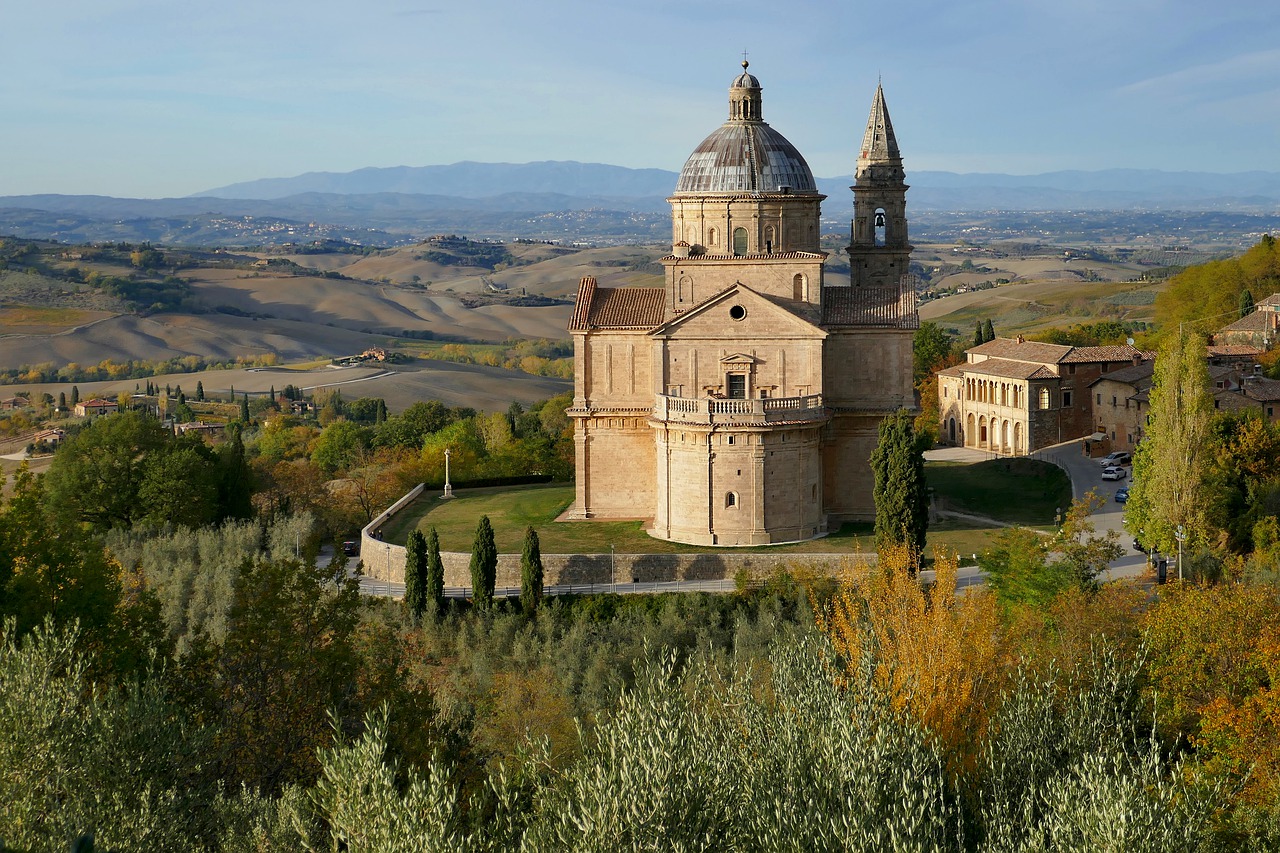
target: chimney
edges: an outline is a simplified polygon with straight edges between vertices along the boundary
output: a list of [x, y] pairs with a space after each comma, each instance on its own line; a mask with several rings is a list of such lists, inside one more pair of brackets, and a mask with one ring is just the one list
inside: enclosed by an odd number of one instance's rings
[[1133, 366], [1139, 366], [1143, 361], [1143, 357], [1142, 352], [1136, 351], [1132, 354], [1131, 358]]

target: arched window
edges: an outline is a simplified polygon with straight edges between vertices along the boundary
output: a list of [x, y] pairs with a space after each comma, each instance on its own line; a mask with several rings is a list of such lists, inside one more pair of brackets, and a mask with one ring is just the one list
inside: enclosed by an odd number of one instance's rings
[[770, 225], [765, 227], [764, 233], [765, 245], [765, 252], [772, 255], [774, 243], [776, 242], [774, 226]]
[[718, 235], [716, 227], [710, 227], [707, 231], [707, 248], [715, 248], [717, 245], [717, 239]]
[[733, 232], [733, 255], [746, 255], [748, 246], [748, 234], [746, 228], [736, 228]]
[[888, 232], [886, 211], [883, 209], [876, 209], [874, 216], [874, 245], [879, 246], [885, 246]]
[[807, 301], [807, 282], [804, 274], [798, 273], [793, 277], [793, 299], [800, 301]]
[[729, 492], [726, 494], [725, 505], [728, 508], [732, 508], [738, 506], [738, 495], [734, 492]]
[[1042, 410], [1047, 410], [1051, 408], [1051, 395], [1050, 390], [1046, 387], [1039, 388], [1039, 408]]

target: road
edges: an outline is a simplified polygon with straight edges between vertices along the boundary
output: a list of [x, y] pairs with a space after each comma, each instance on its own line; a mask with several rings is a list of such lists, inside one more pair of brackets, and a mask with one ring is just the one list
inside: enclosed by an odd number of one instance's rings
[[[1148, 572], [1146, 556], [1132, 548], [1134, 536], [1123, 527], [1124, 504], [1115, 502], [1114, 495], [1117, 490], [1130, 484], [1129, 478], [1118, 481], [1103, 481], [1101, 477], [1102, 467], [1097, 460], [1083, 456], [1083, 438], [1037, 452], [1034, 456], [1056, 464], [1067, 472], [1071, 480], [1074, 498], [1079, 499], [1091, 490], [1096, 490], [1106, 501], [1103, 507], [1091, 517], [1097, 532], [1115, 531], [1125, 551], [1125, 555], [1112, 563], [1109, 570], [1098, 578], [1103, 581], [1144, 577]], [[1133, 469], [1127, 465], [1125, 470], [1131, 475]]]

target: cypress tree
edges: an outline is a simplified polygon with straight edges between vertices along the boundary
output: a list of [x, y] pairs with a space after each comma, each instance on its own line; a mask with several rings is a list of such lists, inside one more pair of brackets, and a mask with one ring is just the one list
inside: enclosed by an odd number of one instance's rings
[[196, 392], [196, 401], [205, 401], [205, 394], [203, 386], [202, 381], [197, 381]]
[[544, 583], [544, 572], [540, 552], [539, 538], [533, 527], [528, 526], [525, 534], [521, 565], [521, 605], [526, 614], [533, 614], [541, 603]]
[[440, 553], [439, 540], [436, 528], [432, 526], [427, 538], [426, 551], [426, 572], [424, 588], [424, 597], [438, 613], [442, 611], [444, 606], [444, 571]]
[[249, 424], [250, 418], [247, 392], [245, 392], [241, 400], [240, 411], [240, 420], [245, 424]]
[[1247, 288], [1240, 294], [1238, 306], [1239, 318], [1243, 319], [1245, 317], [1253, 311], [1255, 304], [1254, 298], [1250, 290]]
[[428, 563], [426, 538], [420, 530], [415, 529], [409, 535], [406, 547], [406, 562], [404, 571], [405, 591], [404, 601], [407, 609], [415, 620], [421, 619], [427, 607], [427, 585]]
[[984, 342], [994, 341], [996, 336], [993, 325], [992, 320], [988, 318], [984, 321], [983, 328], [983, 332]]
[[491, 608], [494, 593], [496, 577], [497, 553], [493, 528], [486, 514], [480, 519], [475, 536], [470, 563], [470, 573], [473, 591], [473, 601], [478, 608], [486, 611]]
[[906, 545], [918, 559], [924, 548], [928, 519], [928, 500], [923, 458], [923, 439], [915, 433], [912, 416], [903, 408], [881, 421], [879, 429], [879, 440], [870, 460], [874, 476], [873, 494], [875, 505], [875, 543], [878, 551], [892, 545]]
[[78, 388], [78, 385], [73, 385], [71, 396], [71, 402], [72, 406], [78, 404], [80, 400], [80, 396]]
[[982, 323], [980, 321], [976, 324], [973, 342], [974, 347], [982, 345], [985, 341]]
[[67, 400], [65, 392], [60, 391], [58, 398], [58, 408], [61, 410], [65, 410], [67, 407]]

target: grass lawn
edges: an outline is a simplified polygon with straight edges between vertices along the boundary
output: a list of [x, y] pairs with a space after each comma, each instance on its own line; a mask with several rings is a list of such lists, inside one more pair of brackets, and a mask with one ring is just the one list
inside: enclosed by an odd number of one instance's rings
[[[411, 529], [437, 527], [442, 550], [470, 552], [480, 515], [489, 515], [500, 553], [517, 553], [521, 550], [525, 528], [531, 524], [538, 532], [543, 553], [609, 553], [611, 544], [618, 553], [684, 553], [717, 552], [725, 549], [677, 544], [652, 538], [644, 532], [642, 521], [553, 521], [574, 500], [573, 486], [555, 484], [547, 485], [460, 490], [452, 501], [443, 501], [437, 495], [423, 496], [406, 508], [384, 528], [384, 541], [403, 545]], [[873, 533], [871, 524], [848, 524], [827, 537], [791, 545], [765, 546], [732, 550], [791, 553], [802, 559], [805, 553], [852, 553], [872, 550]], [[928, 533], [926, 557], [931, 557], [936, 547], [966, 555], [985, 550], [997, 528], [949, 521], [934, 525]]]
[[1051, 525], [1057, 508], [1066, 509], [1070, 504], [1072, 492], [1069, 478], [1060, 468], [1049, 463], [1023, 458], [1006, 458], [973, 463], [931, 462], [926, 464], [926, 474], [929, 486], [934, 489], [940, 508], [976, 514], [1011, 523], [1033, 525]]

